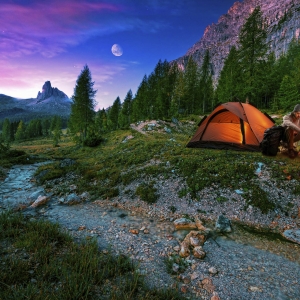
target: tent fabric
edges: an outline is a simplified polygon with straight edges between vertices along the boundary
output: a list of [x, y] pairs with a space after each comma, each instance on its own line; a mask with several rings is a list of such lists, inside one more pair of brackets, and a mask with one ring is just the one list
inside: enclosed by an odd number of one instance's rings
[[216, 107], [209, 116], [203, 118], [196, 132], [186, 147], [193, 148], [233, 149], [238, 150], [260, 151], [260, 142], [262, 141], [265, 129], [272, 127], [275, 123], [269, 115], [263, 113], [249, 103], [233, 102], [227, 102]]

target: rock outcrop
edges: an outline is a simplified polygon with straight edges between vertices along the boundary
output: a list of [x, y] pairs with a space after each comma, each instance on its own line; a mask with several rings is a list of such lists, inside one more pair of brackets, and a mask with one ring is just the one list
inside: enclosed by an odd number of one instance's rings
[[243, 25], [256, 6], [260, 6], [264, 17], [268, 25], [268, 34], [267, 41], [270, 45], [270, 50], [275, 52], [277, 58], [281, 54], [286, 52], [290, 43], [293, 38], [299, 39], [300, 33], [300, 2], [293, 0], [246, 0], [235, 2], [228, 12], [220, 17], [217, 23], [207, 26], [201, 39], [190, 48], [185, 55], [171, 62], [172, 63], [176, 62], [183, 70], [190, 56], [201, 66], [206, 50], [209, 50], [211, 58], [211, 69], [214, 81], [216, 83], [221, 70], [232, 46], [238, 46], [239, 33]]
[[52, 88], [51, 83], [50, 81], [46, 81], [43, 86], [42, 88], [42, 92], [39, 91], [37, 97], [38, 102], [42, 101], [49, 98], [53, 96], [55, 97], [62, 98], [68, 98], [68, 96], [64, 93], [58, 89], [56, 88]]

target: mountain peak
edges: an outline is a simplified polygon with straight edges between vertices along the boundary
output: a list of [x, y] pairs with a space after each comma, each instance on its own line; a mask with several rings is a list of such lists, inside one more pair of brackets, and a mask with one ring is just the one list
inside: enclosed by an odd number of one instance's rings
[[40, 102], [53, 96], [57, 98], [68, 98], [68, 96], [64, 93], [58, 89], [51, 86], [51, 82], [50, 81], [46, 81], [43, 86], [42, 88], [42, 92], [39, 91], [37, 97], [38, 102]]

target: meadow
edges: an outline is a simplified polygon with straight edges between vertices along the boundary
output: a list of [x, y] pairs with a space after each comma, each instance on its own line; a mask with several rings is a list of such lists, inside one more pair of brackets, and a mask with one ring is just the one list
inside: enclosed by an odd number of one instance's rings
[[[159, 194], [156, 183], [157, 178], [170, 178], [177, 175], [185, 180], [185, 187], [178, 192], [178, 199], [189, 195], [193, 201], [201, 201], [197, 193], [207, 186], [229, 187], [233, 189], [243, 189], [248, 204], [257, 207], [264, 213], [274, 209], [274, 204], [267, 194], [255, 181], [255, 172], [259, 161], [271, 170], [272, 178], [276, 179], [278, 186], [284, 186], [288, 180], [300, 181], [300, 157], [293, 160], [281, 153], [274, 157], [266, 157], [259, 152], [201, 149], [191, 149], [185, 147], [196, 128], [196, 124], [182, 120], [181, 125], [173, 126], [169, 122], [169, 131], [165, 131], [165, 125], [153, 127], [150, 131], [146, 128], [143, 134], [132, 129], [115, 131], [103, 135], [103, 141], [98, 147], [83, 147], [75, 144], [65, 131], [57, 147], [53, 147], [52, 139], [38, 139], [11, 145], [10, 151], [1, 153], [1, 172], [0, 177], [4, 178], [6, 172], [12, 165], [24, 163], [28, 164], [38, 161], [53, 161], [39, 168], [36, 174], [39, 184], [43, 184], [47, 187], [47, 182], [71, 172], [77, 175], [76, 184], [79, 192], [89, 191], [92, 201], [96, 199], [112, 199], [119, 195], [121, 189], [137, 179], [141, 181], [135, 192], [141, 199], [151, 204], [155, 202]], [[114, 257], [110, 252], [103, 254], [94, 241], [84, 241], [78, 244], [62, 229], [57, 225], [44, 220], [29, 220], [19, 212], [6, 211], [0, 214], [0, 242], [1, 246], [0, 281], [1, 288], [0, 299], [184, 299], [176, 290], [149, 290], [143, 281], [143, 277], [136, 272], [136, 266], [125, 256]], [[66, 167], [61, 167], [60, 162], [67, 158], [75, 162]], [[292, 191], [296, 195], [300, 195], [300, 184]], [[219, 196], [216, 200], [222, 202], [227, 200]], [[65, 192], [58, 189], [57, 194]]]

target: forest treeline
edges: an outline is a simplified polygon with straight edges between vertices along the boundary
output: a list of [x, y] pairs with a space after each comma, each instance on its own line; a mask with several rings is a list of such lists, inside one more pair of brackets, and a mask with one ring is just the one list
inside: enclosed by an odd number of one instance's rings
[[217, 82], [213, 83], [213, 77], [209, 49], [205, 53], [202, 64], [199, 68], [197, 64], [190, 56], [183, 70], [175, 63], [170, 63], [166, 61], [159, 61], [151, 74], [143, 78], [134, 97], [130, 89], [122, 103], [118, 96], [110, 108], [98, 111], [96, 118], [97, 125], [102, 131], [128, 127], [130, 123], [148, 119], [169, 119], [173, 117], [187, 116], [192, 114], [201, 115], [211, 112], [217, 103], [223, 103], [231, 101], [249, 102], [260, 109], [271, 109], [275, 111], [282, 110], [287, 111], [292, 109], [300, 100], [300, 45], [299, 40], [294, 40], [290, 43], [288, 51], [277, 58], [267, 42], [267, 24], [263, 18], [260, 7], [257, 7], [246, 21], [240, 32], [238, 46], [232, 47], [225, 61]]
[[0, 142], [4, 143], [7, 145], [15, 141], [18, 142], [43, 137], [52, 137], [54, 145], [57, 145], [60, 139], [62, 126], [65, 120], [58, 116], [54, 116], [50, 118], [33, 119], [26, 123], [22, 120], [9, 122], [11, 121], [7, 118], [5, 119], [1, 127], [2, 129], [0, 137]]
[[[263, 17], [260, 7], [257, 7], [245, 22], [240, 32], [238, 45], [232, 47], [225, 61], [217, 82], [213, 82], [213, 73], [209, 49], [205, 53], [201, 67], [190, 57], [183, 68], [176, 64], [178, 63], [159, 60], [152, 73], [143, 77], [135, 95], [129, 89], [123, 101], [117, 96], [111, 107], [95, 112], [95, 96], [97, 91], [93, 89], [94, 84], [91, 73], [86, 64], [78, 77], [72, 98], [72, 104], [68, 127], [77, 142], [95, 145], [100, 141], [101, 134], [112, 130], [128, 128], [131, 123], [149, 119], [166, 119], [186, 117], [190, 115], [203, 115], [212, 111], [216, 104], [232, 101], [250, 102], [260, 109], [267, 109], [287, 111], [292, 109], [300, 100], [300, 40], [294, 40], [290, 43], [288, 51], [277, 58], [267, 42], [268, 27]], [[9, 121], [5, 120], [2, 127], [2, 139], [19, 140], [25, 137], [37, 136], [52, 133], [55, 145], [59, 139], [58, 130], [59, 125], [52, 125], [50, 129], [44, 124], [45, 120], [32, 120], [26, 125], [21, 121], [17, 124], [12, 125], [12, 133], [7, 131]], [[52, 120], [52, 122], [59, 124], [59, 121]]]

